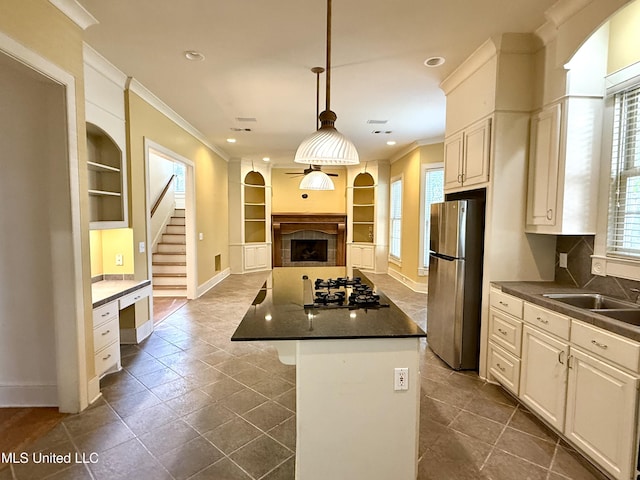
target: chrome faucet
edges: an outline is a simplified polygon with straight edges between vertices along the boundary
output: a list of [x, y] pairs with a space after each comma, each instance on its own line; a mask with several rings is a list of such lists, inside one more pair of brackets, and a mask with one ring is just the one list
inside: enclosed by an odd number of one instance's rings
[[634, 288], [630, 288], [630, 291], [637, 294], [635, 302], [639, 304], [640, 304], [640, 289]]

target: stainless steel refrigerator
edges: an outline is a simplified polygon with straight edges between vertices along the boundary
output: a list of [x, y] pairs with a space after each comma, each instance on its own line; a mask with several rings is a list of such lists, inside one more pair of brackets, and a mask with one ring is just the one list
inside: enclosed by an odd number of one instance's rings
[[430, 254], [428, 276], [427, 341], [430, 348], [454, 370], [478, 369], [481, 302], [483, 240], [484, 232], [484, 202], [477, 200], [455, 200], [431, 205], [430, 228]]

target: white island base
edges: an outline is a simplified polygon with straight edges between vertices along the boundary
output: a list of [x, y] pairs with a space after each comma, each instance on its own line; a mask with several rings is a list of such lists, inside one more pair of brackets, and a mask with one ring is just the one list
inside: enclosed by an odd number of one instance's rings
[[[417, 475], [420, 393], [419, 354], [420, 338], [407, 338], [288, 340], [270, 342], [277, 348], [282, 363], [296, 365], [296, 409], [297, 413], [296, 480], [353, 480], [357, 479], [378, 480], [415, 480]], [[394, 369], [403, 367], [409, 369], [408, 390], [394, 391]]]

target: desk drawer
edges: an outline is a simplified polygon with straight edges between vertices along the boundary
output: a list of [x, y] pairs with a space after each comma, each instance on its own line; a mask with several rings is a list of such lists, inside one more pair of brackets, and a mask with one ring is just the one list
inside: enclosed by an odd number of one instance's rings
[[493, 377], [500, 382], [503, 386], [516, 395], [518, 395], [520, 375], [520, 360], [514, 356], [493, 343], [489, 341], [488, 346], [488, 368]]
[[95, 371], [97, 376], [101, 376], [111, 368], [115, 366], [119, 367], [120, 359], [120, 346], [118, 342], [115, 342], [95, 354]]
[[505, 312], [516, 317], [517, 318], [522, 319], [523, 309], [523, 300], [504, 293], [496, 288], [492, 288], [490, 291], [490, 306]]
[[114, 301], [93, 309], [93, 323], [94, 327], [98, 326], [110, 320], [115, 317], [117, 317], [119, 312], [118, 301]]
[[582, 322], [576, 320], [572, 320], [571, 333], [571, 342], [585, 350], [615, 363], [634, 372], [640, 372], [640, 344], [634, 341]]
[[119, 319], [116, 317], [101, 325], [95, 328], [94, 329], [94, 351], [99, 351], [108, 345], [114, 342], [119, 343]]
[[124, 296], [119, 299], [120, 309], [123, 309], [129, 306], [146, 297], [149, 297], [152, 293], [152, 289], [151, 285], [147, 285], [149, 286], [144, 287]]
[[571, 322], [570, 318], [566, 316], [529, 303], [525, 303], [524, 308], [524, 321], [535, 327], [555, 335], [565, 340], [569, 340], [569, 334]]
[[522, 322], [509, 315], [492, 307], [489, 312], [489, 339], [511, 353], [519, 357], [521, 353], [522, 327]]

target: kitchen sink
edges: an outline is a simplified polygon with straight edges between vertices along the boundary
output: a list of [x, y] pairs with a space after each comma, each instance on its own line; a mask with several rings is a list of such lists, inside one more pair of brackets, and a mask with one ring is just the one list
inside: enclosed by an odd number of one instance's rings
[[640, 326], [640, 309], [635, 308], [633, 309], [605, 309], [607, 310], [592, 309], [591, 311], [623, 322], [631, 325]]
[[629, 310], [640, 316], [640, 305], [630, 302], [595, 293], [554, 293], [543, 295], [544, 297], [577, 307], [592, 310], [597, 310], [597, 312], [606, 315], [607, 310], [625, 311]]

